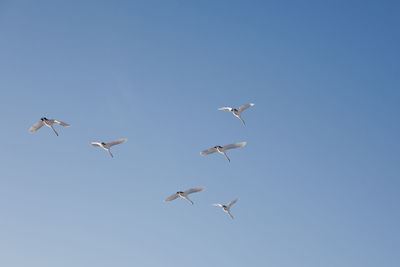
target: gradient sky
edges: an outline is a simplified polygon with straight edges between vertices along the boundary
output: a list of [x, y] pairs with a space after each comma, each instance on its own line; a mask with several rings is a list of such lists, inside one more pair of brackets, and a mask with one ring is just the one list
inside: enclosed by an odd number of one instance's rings
[[[398, 267], [400, 260], [400, 183], [399, 179], [400, 167], [400, 70], [400, 5], [398, 1], [69, 1], [15, 1], [0, 1], [0, 115], [3, 125], [1, 129], [0, 178], [0, 266], [15, 267], [242, 266], [309, 267]], [[247, 140], [247, 147], [230, 151], [231, 164], [218, 154], [203, 157], [198, 153], [205, 148]], [[57, 127], [61, 136], [57, 137], [46, 127], [31, 135], [27, 129], [43, 116], [71, 123], [71, 128]], [[193, 195], [194, 206], [180, 199], [167, 204], [161, 201], [175, 191], [205, 185], [206, 191]], [[129, 142], [113, 148], [113, 160], [105, 151], [89, 146], [90, 141], [107, 141], [127, 137]], [[243, 114], [247, 127], [229, 113], [216, 110], [222, 106], [239, 106], [251, 102], [257, 104]], [[233, 220], [211, 203], [225, 203], [238, 197], [240, 201], [232, 207]]]

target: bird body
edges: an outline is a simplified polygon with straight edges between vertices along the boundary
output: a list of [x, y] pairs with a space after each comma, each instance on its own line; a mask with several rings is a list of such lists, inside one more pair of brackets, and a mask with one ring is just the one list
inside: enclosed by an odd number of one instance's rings
[[213, 204], [213, 206], [217, 206], [222, 208], [222, 210], [228, 214], [231, 218], [231, 219], [235, 219], [234, 218], [230, 212], [230, 210], [231, 206], [237, 202], [239, 200], [237, 199], [234, 200], [230, 202], [226, 205], [220, 204]]
[[54, 133], [58, 136], [58, 134], [56, 130], [54, 129], [53, 125], [56, 124], [66, 127], [68, 127], [71, 125], [60, 121], [59, 121], [51, 119], [47, 119], [46, 117], [42, 117], [39, 122], [38, 122], [32, 126], [28, 131], [32, 133], [35, 132], [41, 128], [42, 126], [46, 126], [52, 129]]
[[90, 144], [93, 146], [97, 146], [102, 148], [107, 151], [110, 155], [112, 158], [113, 156], [113, 155], [110, 150], [111, 147], [115, 145], [123, 143], [127, 141], [127, 138], [123, 138], [125, 139], [121, 139], [109, 142], [110, 143], [100, 142], [91, 142]]
[[238, 109], [229, 107], [223, 107], [218, 109], [221, 110], [228, 111], [232, 112], [233, 115], [238, 118], [242, 121], [243, 125], [245, 125], [245, 123], [241, 116], [242, 112], [246, 109], [255, 105], [252, 103], [249, 104], [245, 105], [239, 107]]
[[230, 158], [227, 155], [225, 151], [230, 149], [242, 147], [246, 145], [248, 143], [246, 142], [241, 142], [239, 143], [231, 144], [224, 146], [223, 147], [218, 145], [203, 151], [199, 153], [202, 155], [208, 155], [217, 152], [225, 156], [228, 161], [229, 162], [230, 162]]
[[188, 195], [193, 193], [200, 192], [206, 189], [204, 188], [206, 187], [197, 187], [199, 188], [195, 188], [189, 189], [185, 191], [179, 191], [165, 199], [164, 202], [169, 202], [178, 198], [182, 198], [187, 200], [188, 201], [193, 205], [194, 204], [193, 201], [188, 198]]

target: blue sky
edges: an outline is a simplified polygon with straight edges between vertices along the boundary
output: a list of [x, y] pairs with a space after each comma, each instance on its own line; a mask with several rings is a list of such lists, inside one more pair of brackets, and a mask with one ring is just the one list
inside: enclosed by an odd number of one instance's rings
[[[270, 266], [280, 267], [360, 266], [397, 266], [400, 261], [399, 162], [399, 81], [399, 3], [395, 1], [15, 1], [0, 1], [0, 115], [3, 122], [0, 179], [0, 265], [9, 267], [164, 266]], [[200, 156], [199, 151], [218, 144], [223, 145], [247, 140], [248, 146], [230, 152], [231, 164], [220, 155]], [[50, 129], [44, 128], [33, 134], [28, 133], [29, 127], [43, 116], [73, 124], [70, 128], [59, 128], [60, 137], [54, 136]], [[175, 191], [205, 185], [206, 191], [193, 195], [193, 207], [181, 199], [167, 204], [161, 201]], [[229, 113], [216, 110], [222, 106], [238, 106], [251, 102], [257, 104], [244, 113], [246, 128]], [[89, 146], [90, 141], [107, 141], [127, 137], [128, 142], [113, 149], [113, 160], [106, 152]], [[226, 203], [238, 197], [240, 201], [232, 207], [233, 220], [210, 203]]]

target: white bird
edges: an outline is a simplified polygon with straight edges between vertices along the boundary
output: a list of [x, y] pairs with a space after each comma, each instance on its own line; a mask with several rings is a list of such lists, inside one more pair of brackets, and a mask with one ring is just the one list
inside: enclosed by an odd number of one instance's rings
[[218, 204], [212, 204], [213, 206], [217, 206], [222, 208], [222, 210], [228, 214], [232, 218], [230, 219], [234, 219], [234, 218], [230, 212], [230, 210], [231, 206], [237, 202], [239, 200], [237, 199], [234, 200], [230, 202], [226, 205]]
[[230, 162], [230, 160], [225, 151], [231, 149], [242, 147], [246, 145], [248, 143], [246, 142], [239, 142], [241, 143], [230, 144], [223, 147], [218, 145], [203, 151], [199, 153], [202, 155], [208, 155], [217, 152], [224, 155], [229, 162]]
[[117, 140], [109, 142], [110, 143], [98, 142], [91, 142], [90, 144], [93, 146], [97, 146], [102, 148], [109, 152], [110, 156], [113, 157], [113, 155], [110, 150], [111, 147], [115, 145], [117, 145], [123, 143], [127, 141], [127, 138], [125, 138], [123, 139]]
[[229, 107], [224, 107], [217, 109], [219, 110], [223, 110], [232, 112], [233, 115], [241, 120], [244, 125], [245, 125], [245, 123], [241, 116], [242, 112], [246, 109], [255, 105], [252, 103], [245, 105], [239, 107], [238, 109]]
[[71, 125], [60, 121], [59, 121], [51, 119], [47, 119], [46, 117], [42, 117], [39, 122], [38, 122], [32, 126], [29, 130], [29, 132], [33, 133], [40, 129], [44, 125], [52, 129], [56, 135], [57, 137], [58, 135], [58, 134], [55, 129], [54, 130], [53, 124], [57, 124], [65, 127], [69, 127]]
[[205, 187], [197, 187], [199, 188], [195, 188], [189, 189], [183, 192], [181, 191], [179, 191], [165, 199], [164, 202], [168, 202], [176, 199], [179, 197], [188, 200], [193, 206], [193, 201], [188, 198], [188, 195], [193, 193], [200, 192], [206, 189]]

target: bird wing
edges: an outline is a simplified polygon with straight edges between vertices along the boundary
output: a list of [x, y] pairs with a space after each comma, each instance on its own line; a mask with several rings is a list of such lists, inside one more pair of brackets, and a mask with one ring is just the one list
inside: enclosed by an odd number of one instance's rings
[[213, 148], [208, 149], [201, 152], [199, 153], [202, 155], [206, 155], [211, 154], [217, 152], [217, 149], [213, 147]]
[[245, 146], [248, 143], [246, 142], [239, 142], [241, 143], [230, 144], [223, 147], [223, 150], [227, 150], [241, 147]]
[[218, 108], [218, 110], [230, 111], [233, 109], [230, 107], [220, 107], [222, 108]]
[[179, 195], [175, 193], [175, 194], [172, 195], [165, 199], [164, 202], [168, 202], [174, 200], [179, 197]]
[[249, 104], [241, 106], [238, 108], [238, 112], [240, 113], [246, 109], [255, 105], [252, 103]]
[[237, 199], [236, 199], [232, 201], [227, 204], [228, 209], [229, 208], [239, 200]]
[[40, 121], [36, 123], [29, 129], [29, 132], [33, 133], [34, 132], [41, 128], [44, 124], [43, 121]]
[[101, 143], [99, 142], [93, 142], [89, 143], [93, 146], [96, 146], [101, 147]]
[[122, 139], [113, 141], [112, 141], [106, 144], [106, 145], [110, 147], [115, 145], [123, 143], [127, 141], [127, 138]]
[[206, 189], [205, 187], [197, 187], [199, 188], [194, 188], [186, 190], [184, 193], [186, 195], [202, 191]]
[[57, 124], [65, 127], [69, 127], [71, 125], [60, 121], [54, 120], [52, 121]]
[[221, 208], [224, 206], [221, 204], [212, 204], [212, 206], [222, 207]]

